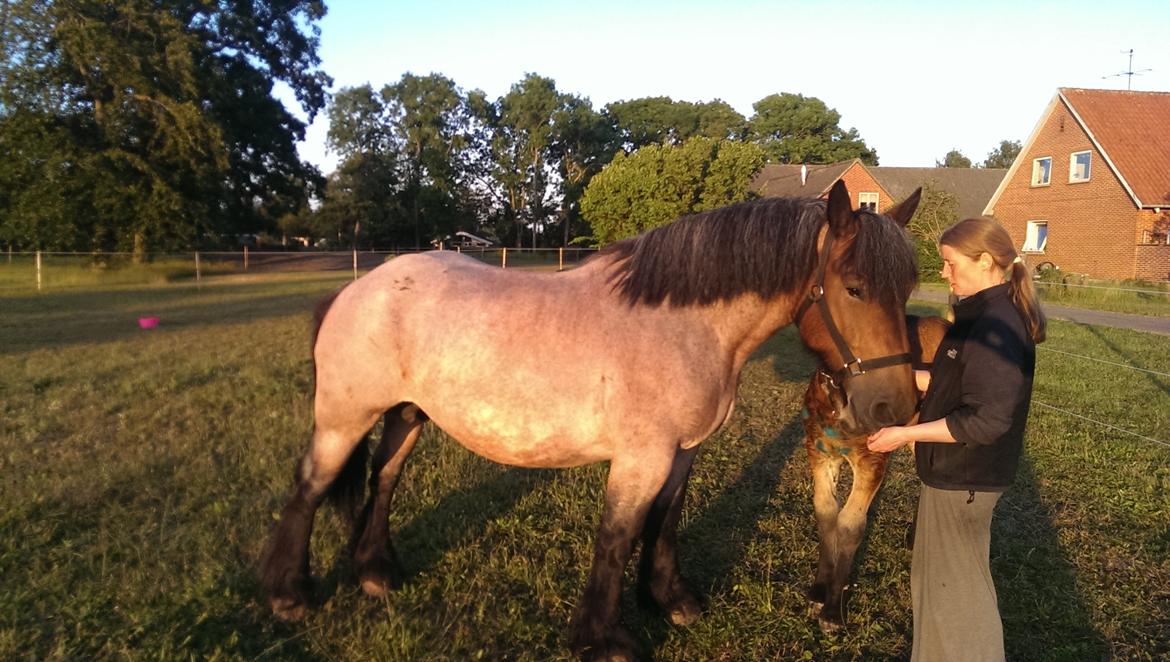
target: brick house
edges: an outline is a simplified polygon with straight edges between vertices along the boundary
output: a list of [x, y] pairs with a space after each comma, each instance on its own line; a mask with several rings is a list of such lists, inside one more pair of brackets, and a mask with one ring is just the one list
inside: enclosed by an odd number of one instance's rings
[[[843, 180], [851, 193], [855, 207], [867, 206], [883, 212], [909, 195], [917, 188], [928, 183], [940, 190], [954, 195], [958, 204], [956, 220], [981, 214], [989, 199], [1008, 171], [1004, 169], [958, 168], [927, 168], [867, 166], [857, 159], [826, 165], [802, 165], [768, 164], [757, 175], [749, 188], [762, 196], [796, 196], [825, 197], [836, 181]], [[806, 173], [802, 179], [802, 167]]]
[[1051, 262], [1065, 271], [1078, 272], [1101, 278], [1163, 280], [1170, 278], [1170, 247], [1167, 243], [1167, 230], [1170, 225], [1170, 93], [1060, 88], [983, 212], [1001, 222], [1032, 264]]

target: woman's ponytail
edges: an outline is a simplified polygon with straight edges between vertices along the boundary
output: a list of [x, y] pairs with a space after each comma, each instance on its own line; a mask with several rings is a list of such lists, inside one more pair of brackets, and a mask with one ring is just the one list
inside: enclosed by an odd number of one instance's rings
[[1013, 302], [1023, 318], [1029, 333], [1035, 343], [1042, 343], [1046, 338], [1046, 317], [1038, 301], [1036, 292], [1027, 266], [1017, 257], [1009, 266], [1006, 271], [1010, 295]]

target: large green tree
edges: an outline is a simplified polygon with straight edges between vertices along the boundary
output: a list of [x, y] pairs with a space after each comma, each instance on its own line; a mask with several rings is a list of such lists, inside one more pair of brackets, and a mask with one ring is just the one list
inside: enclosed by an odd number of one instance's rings
[[615, 129], [603, 114], [594, 110], [589, 99], [566, 94], [560, 109], [554, 113], [552, 155], [560, 180], [560, 207], [557, 221], [561, 226], [562, 237], [561, 246], [569, 246], [575, 232], [580, 230], [580, 208], [579, 201], [591, 179], [610, 161], [617, 150], [618, 135]]
[[963, 154], [956, 148], [949, 151], [942, 160], [935, 163], [936, 167], [955, 168], [971, 168], [972, 164], [971, 160]]
[[915, 241], [920, 275], [925, 280], [937, 281], [942, 267], [942, 262], [937, 246], [938, 239], [943, 231], [958, 221], [958, 198], [940, 187], [936, 181], [931, 180], [923, 183], [921, 198], [916, 211], [907, 228]]
[[553, 159], [554, 118], [565, 106], [568, 97], [556, 89], [555, 80], [530, 72], [494, 103], [489, 103], [480, 95], [471, 101], [478, 120], [488, 130], [482, 139], [479, 159], [485, 167], [498, 208], [498, 236], [518, 247], [524, 244], [526, 229], [530, 232], [531, 245], [535, 246], [555, 208], [554, 192], [550, 185], [551, 163]]
[[695, 136], [703, 136], [717, 139], [741, 139], [746, 131], [747, 122], [745, 118], [724, 101], [719, 100], [703, 103], [675, 101], [669, 97], [647, 97], [610, 103], [604, 108], [604, 112], [620, 135], [625, 149], [630, 152], [649, 144], [679, 144]]
[[765, 163], [764, 151], [755, 144], [716, 140], [703, 137], [695, 137], [681, 145], [648, 145], [631, 154], [618, 153], [612, 162], [592, 179], [581, 201], [582, 213], [591, 226], [595, 244], [604, 245], [667, 223], [685, 214], [708, 210], [747, 199], [749, 182]]
[[878, 161], [876, 151], [868, 147], [854, 128], [845, 130], [840, 127], [840, 114], [816, 97], [805, 97], [799, 94], [783, 93], [768, 96], [752, 104], [755, 112], [748, 122], [748, 137], [761, 146], [771, 161], [781, 163], [825, 164], [858, 158], [868, 165], [877, 165]]
[[271, 96], [276, 81], [288, 85], [309, 117], [323, 107], [329, 78], [318, 69], [316, 22], [325, 14], [324, 5], [310, 0], [257, 0], [252, 2], [193, 3], [176, 0], [107, 2], [99, 0], [20, 0], [4, 3], [0, 24], [0, 138], [6, 157], [0, 164], [0, 210], [0, 232], [9, 243], [25, 247], [107, 249], [189, 246], [215, 235], [272, 228], [277, 218], [304, 205], [307, 190], [320, 175], [296, 156], [295, 142], [303, 136], [304, 125]]
[[988, 153], [987, 157], [980, 167], [987, 168], [1009, 168], [1022, 149], [1020, 141], [1002, 140], [997, 148]]

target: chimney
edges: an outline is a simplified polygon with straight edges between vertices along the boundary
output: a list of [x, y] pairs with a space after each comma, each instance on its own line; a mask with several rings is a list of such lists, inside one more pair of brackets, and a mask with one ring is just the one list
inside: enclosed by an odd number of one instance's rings
[[801, 187], [805, 186], [807, 179], [808, 169], [806, 164], [802, 164], [800, 173], [801, 175]]

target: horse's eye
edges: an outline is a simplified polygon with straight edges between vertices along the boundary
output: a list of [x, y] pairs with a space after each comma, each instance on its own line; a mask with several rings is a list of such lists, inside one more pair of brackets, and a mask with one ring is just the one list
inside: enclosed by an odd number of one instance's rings
[[846, 290], [849, 295], [850, 296], [857, 299], [862, 299], [863, 295], [862, 290], [856, 287], [847, 287]]

